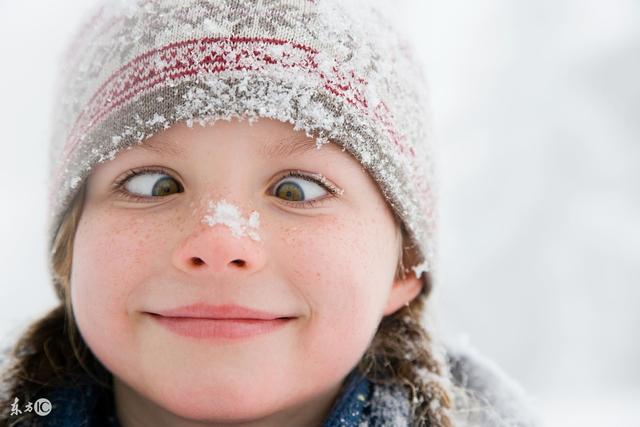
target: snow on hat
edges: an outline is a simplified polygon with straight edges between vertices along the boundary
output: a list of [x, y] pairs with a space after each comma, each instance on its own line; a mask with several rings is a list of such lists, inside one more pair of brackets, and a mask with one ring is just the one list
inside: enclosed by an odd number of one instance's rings
[[50, 153], [50, 245], [72, 200], [94, 165], [113, 159], [117, 153], [178, 122], [205, 124], [217, 120], [270, 118], [289, 123], [317, 140], [317, 144], [337, 143], [354, 156], [372, 176], [419, 251], [416, 275], [433, 269], [435, 226], [433, 181], [425, 80], [409, 49], [393, 29], [382, 12], [369, 1], [339, 0], [104, 0], [77, 33], [64, 56], [60, 72]]

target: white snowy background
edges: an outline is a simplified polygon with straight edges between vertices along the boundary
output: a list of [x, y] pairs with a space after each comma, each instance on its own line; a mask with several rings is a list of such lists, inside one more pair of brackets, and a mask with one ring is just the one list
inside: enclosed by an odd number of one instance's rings
[[[547, 426], [640, 426], [640, 62], [640, 3], [632, 0], [484, 0], [407, 0], [394, 3], [427, 68], [439, 148], [441, 183], [441, 279], [436, 294], [438, 324], [452, 340], [465, 336], [476, 349], [496, 362], [528, 391]], [[0, 343], [6, 345], [22, 327], [56, 303], [48, 280], [45, 255], [46, 151], [53, 92], [53, 65], [79, 19], [92, 2], [85, 0], [34, 1], [0, 0], [0, 180], [3, 190], [0, 213]]]

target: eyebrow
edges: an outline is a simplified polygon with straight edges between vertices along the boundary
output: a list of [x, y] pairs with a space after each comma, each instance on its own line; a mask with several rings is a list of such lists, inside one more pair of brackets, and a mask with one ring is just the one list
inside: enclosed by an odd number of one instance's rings
[[157, 144], [145, 143], [136, 146], [136, 148], [142, 149], [148, 151], [154, 152], [154, 153], [162, 155], [179, 157], [183, 157], [184, 153], [181, 147], [177, 145], [175, 146], [165, 142], [161, 142]]
[[[298, 156], [313, 150], [319, 151], [315, 140], [311, 140], [298, 136], [275, 139], [269, 144], [264, 145], [259, 149], [259, 153], [266, 158], [271, 159], [282, 157]], [[322, 144], [333, 149], [342, 149], [332, 143]]]
[[[273, 159], [283, 157], [299, 156], [305, 153], [313, 150], [320, 151], [315, 140], [310, 140], [304, 137], [296, 136], [287, 136], [287, 137], [276, 139], [264, 145], [257, 151], [264, 157], [268, 159]], [[184, 152], [181, 146], [165, 142], [141, 144], [136, 147], [157, 154], [169, 156], [180, 157], [184, 157]], [[343, 148], [332, 142], [325, 144], [320, 147], [333, 151], [342, 151]]]

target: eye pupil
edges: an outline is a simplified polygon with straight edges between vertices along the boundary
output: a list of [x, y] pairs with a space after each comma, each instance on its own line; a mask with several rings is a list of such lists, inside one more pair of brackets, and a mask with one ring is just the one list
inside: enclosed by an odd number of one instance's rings
[[304, 197], [304, 192], [300, 186], [292, 182], [285, 182], [277, 187], [276, 192], [277, 196], [282, 197], [288, 200], [293, 201], [301, 201]]
[[175, 181], [171, 178], [167, 177], [156, 182], [152, 190], [153, 196], [160, 196], [170, 194], [174, 191], [180, 191]]

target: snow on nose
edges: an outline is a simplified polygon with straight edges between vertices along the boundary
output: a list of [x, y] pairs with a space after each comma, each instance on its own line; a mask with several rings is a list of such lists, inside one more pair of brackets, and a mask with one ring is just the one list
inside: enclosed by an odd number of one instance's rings
[[209, 201], [208, 204], [207, 213], [204, 217], [201, 222], [213, 226], [217, 224], [221, 224], [229, 227], [235, 237], [249, 236], [252, 240], [261, 241], [258, 231], [260, 223], [258, 212], [254, 210], [247, 219], [243, 217], [239, 208], [233, 204], [222, 199], [217, 202]]

